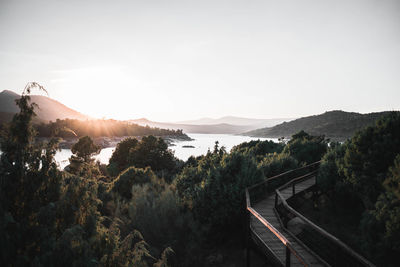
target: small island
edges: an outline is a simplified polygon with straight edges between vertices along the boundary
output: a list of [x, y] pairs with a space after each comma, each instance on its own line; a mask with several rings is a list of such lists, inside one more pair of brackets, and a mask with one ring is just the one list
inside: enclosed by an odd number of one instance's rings
[[182, 148], [195, 148], [195, 146], [189, 145], [183, 145]]

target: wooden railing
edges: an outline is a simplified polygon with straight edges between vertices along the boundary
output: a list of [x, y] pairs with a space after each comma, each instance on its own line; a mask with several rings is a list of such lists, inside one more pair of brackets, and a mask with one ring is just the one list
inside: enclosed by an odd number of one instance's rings
[[[316, 170], [319, 167], [320, 161], [318, 161], [302, 167], [288, 171], [272, 177], [268, 178], [261, 182], [246, 188], [246, 199], [247, 203], [253, 203], [258, 201], [259, 195], [262, 195], [262, 197], [265, 197], [265, 193], [275, 193], [275, 190], [279, 187], [292, 180], [293, 179]], [[255, 197], [248, 193], [250, 193], [254, 191], [257, 191]], [[250, 200], [253, 196], [253, 201]]]
[[303, 265], [307, 266], [305, 259], [299, 254], [296, 251], [293, 247], [290, 241], [287, 240], [285, 236], [281, 234], [278, 230], [252, 208], [248, 206], [248, 211], [252, 214], [263, 224], [281, 241], [284, 246], [286, 246], [286, 261], [285, 265], [290, 267], [291, 258], [291, 254], [293, 254]]
[[[312, 251], [321, 258], [323, 262], [333, 266], [374, 266], [373, 264], [357, 253], [337, 238], [313, 223], [290, 206], [280, 192], [288, 187], [292, 187], [292, 196], [296, 195], [296, 184], [316, 176], [320, 162], [316, 162], [309, 165], [283, 173], [267, 179], [262, 182], [249, 187], [245, 189], [246, 199], [246, 206], [248, 213], [247, 222], [248, 220], [248, 229], [257, 235], [251, 228], [250, 221], [250, 216], [254, 216], [258, 220], [272, 233], [279, 239], [286, 248], [286, 254], [285, 265], [290, 267], [291, 261], [291, 255], [294, 255], [296, 259], [305, 266], [309, 265], [303, 257], [294, 249], [292, 244], [287, 240], [285, 236], [281, 233], [255, 210], [252, 208], [251, 204], [273, 193], [275, 193], [275, 210], [280, 217], [279, 219], [283, 222], [283, 227], [287, 229], [287, 215], [290, 214], [291, 218], [296, 217], [300, 218], [308, 227], [308, 233], [315, 232], [318, 236], [316, 247], [320, 247], [324, 244], [329, 244], [329, 248], [326, 247], [328, 255], [335, 251], [333, 261], [323, 253], [319, 253], [319, 251]], [[291, 235], [301, 243], [312, 244], [309, 242], [304, 242], [292, 234]], [[253, 196], [253, 202], [251, 196], [251, 191], [255, 192], [255, 196]]]
[[[327, 242], [330, 243], [329, 248], [329, 253], [334, 257], [327, 257], [324, 255], [320, 255], [319, 251], [313, 251], [316, 253], [325, 261], [332, 266], [374, 266], [374, 265], [337, 238], [309, 220], [297, 211], [287, 203], [286, 199], [282, 195], [280, 191], [292, 186], [293, 197], [295, 194], [295, 185], [311, 177], [316, 175], [317, 170], [310, 173], [292, 180], [276, 189], [275, 192], [275, 209], [279, 211], [279, 205], [284, 209], [293, 216], [299, 218], [309, 227], [308, 232], [312, 231], [318, 234], [319, 238], [317, 246], [323, 249], [327, 249]], [[287, 228], [287, 220], [284, 220], [284, 227]], [[278, 214], [282, 214], [282, 212], [278, 212]], [[323, 242], [324, 238], [326, 242]]]
[[[248, 213], [248, 219], [247, 217], [248, 227], [249, 231], [252, 231], [250, 224], [250, 216], [252, 215], [271, 231], [282, 243], [286, 248], [285, 266], [291, 266], [291, 255], [295, 256], [297, 260], [305, 266], [309, 265], [301, 255], [297, 253], [290, 241], [282, 234], [271, 224], [264, 218], [255, 210], [251, 206], [251, 197], [249, 192], [256, 191], [256, 197], [255, 201], [259, 200], [260, 195], [266, 196], [265, 195], [272, 192], [279, 186], [283, 183], [290, 181], [293, 177], [297, 177], [304, 173], [308, 173], [318, 168], [320, 162], [317, 162], [297, 169], [291, 170], [267, 179], [259, 183], [249, 187], [245, 189], [246, 199], [246, 206]], [[254, 231], [253, 232], [254, 235], [258, 235]]]

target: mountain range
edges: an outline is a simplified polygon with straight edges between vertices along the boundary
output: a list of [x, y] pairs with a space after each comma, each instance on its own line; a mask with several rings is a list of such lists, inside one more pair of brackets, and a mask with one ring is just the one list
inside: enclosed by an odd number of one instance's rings
[[203, 118], [196, 120], [190, 120], [177, 122], [177, 124], [203, 125], [227, 124], [235, 125], [248, 126], [257, 128], [266, 127], [271, 127], [275, 125], [279, 124], [285, 121], [287, 122], [293, 120], [293, 118], [288, 118], [266, 119], [258, 119], [228, 116], [217, 118], [218, 119], [210, 118]]
[[[300, 131], [303, 130], [313, 135], [323, 135], [333, 140], [344, 140], [352, 136], [356, 131], [368, 126], [373, 125], [377, 119], [388, 113], [388, 111], [365, 114], [335, 110], [326, 112], [322, 114], [294, 119], [256, 119], [228, 116], [216, 119], [210, 118], [204, 118], [196, 120], [183, 121], [175, 123], [163, 122], [156, 122], [144, 118], [126, 121], [129, 123], [134, 123], [143, 126], [155, 127], [174, 130], [181, 129], [186, 133], [228, 134], [239, 134], [251, 136], [276, 138], [283, 137], [287, 138]], [[35, 111], [38, 116], [34, 122], [46, 122], [69, 118], [71, 119], [86, 120], [92, 118], [72, 109], [57, 101], [48, 97], [39, 95], [32, 95], [30, 100], [40, 106]], [[13, 115], [19, 111], [14, 101], [21, 96], [11, 91], [5, 90], [0, 93], [0, 123], [6, 121], [10, 121]]]
[[179, 123], [157, 122], [151, 121], [147, 119], [143, 118], [141, 119], [130, 120], [127, 122], [138, 124], [142, 126], [156, 127], [160, 128], [175, 129], [182, 129], [186, 133], [194, 133], [215, 134], [238, 134], [258, 128], [258, 125], [235, 125], [226, 123], [206, 124], [201, 124]]
[[282, 137], [289, 138], [294, 134], [302, 130], [312, 135], [324, 135], [332, 140], [341, 141], [348, 139], [357, 131], [361, 129], [375, 124], [376, 120], [389, 113], [388, 111], [364, 114], [352, 112], [347, 112], [338, 110], [334, 110], [317, 115], [300, 118], [289, 122], [285, 122], [272, 127], [263, 128], [244, 133], [244, 135], [259, 137], [279, 138]]
[[[263, 127], [275, 125], [284, 121], [286, 119], [265, 119], [267, 120], [258, 119], [244, 118], [229, 116], [217, 119], [206, 118], [179, 123], [156, 122], [145, 119], [130, 120], [127, 122], [138, 124], [142, 126], [146, 126], [178, 130], [176, 129], [181, 129], [186, 133], [203, 133], [226, 134], [237, 134]], [[39, 105], [39, 108], [34, 109], [38, 116], [35, 118], [35, 122], [43, 122], [54, 121], [57, 119], [67, 119], [65, 118], [84, 120], [90, 119], [90, 117], [72, 109], [57, 101], [48, 97], [39, 95], [31, 95], [31, 101]], [[0, 93], [0, 122], [9, 121], [12, 119], [13, 115], [19, 111], [19, 110], [14, 101], [21, 96], [11, 91], [5, 90]]]

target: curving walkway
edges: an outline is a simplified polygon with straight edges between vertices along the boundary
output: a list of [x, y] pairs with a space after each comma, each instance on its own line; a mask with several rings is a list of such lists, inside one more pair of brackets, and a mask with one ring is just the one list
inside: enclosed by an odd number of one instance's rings
[[[290, 242], [297, 253], [305, 260], [307, 265], [312, 266], [325, 266], [322, 262], [294, 239], [291, 235], [287, 233], [281, 225], [278, 218], [275, 213], [274, 209], [275, 201], [275, 194], [273, 194], [254, 205], [253, 208], [255, 210], [264, 218]], [[282, 265], [285, 265], [286, 257], [286, 248], [282, 241], [268, 229], [255, 217], [251, 215], [250, 222], [250, 226], [253, 231], [271, 251], [272, 254], [279, 260]], [[296, 192], [302, 191], [310, 187], [315, 184], [315, 176], [301, 182], [296, 185]], [[280, 191], [283, 197], [288, 200], [292, 195], [292, 188], [290, 187]], [[293, 254], [291, 258], [290, 266], [304, 266]]]

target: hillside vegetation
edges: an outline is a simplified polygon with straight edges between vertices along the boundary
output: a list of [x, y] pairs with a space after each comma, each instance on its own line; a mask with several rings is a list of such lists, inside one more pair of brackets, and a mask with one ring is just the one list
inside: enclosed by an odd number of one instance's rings
[[313, 219], [344, 241], [362, 253], [379, 266], [398, 266], [398, 257], [400, 250], [400, 135], [400, 112], [391, 112], [374, 124], [357, 133], [343, 144], [331, 144], [328, 152], [324, 155], [317, 179], [317, 183], [322, 193], [312, 206], [319, 208], [312, 211], [315, 215]]
[[388, 114], [390, 112], [382, 112], [363, 114], [351, 112], [339, 111], [330, 111], [322, 114], [300, 118], [292, 121], [283, 123], [272, 127], [259, 129], [245, 133], [245, 135], [261, 137], [279, 138], [283, 137], [287, 138], [300, 131], [303, 130], [312, 135], [322, 135], [333, 140], [342, 141], [348, 139], [357, 131], [369, 126], [374, 125], [375, 121], [383, 116]]
[[167, 136], [179, 138], [186, 140], [190, 140], [190, 138], [179, 129], [173, 130], [141, 126], [136, 124], [130, 124], [125, 122], [114, 120], [89, 120], [85, 121], [70, 119], [63, 120], [56, 120], [55, 122], [36, 124], [35, 128], [38, 132], [38, 137], [51, 137], [56, 136], [65, 138], [70, 137], [80, 137], [84, 136], [97, 137], [112, 137], [135, 136], [155, 135], [156, 136]]

